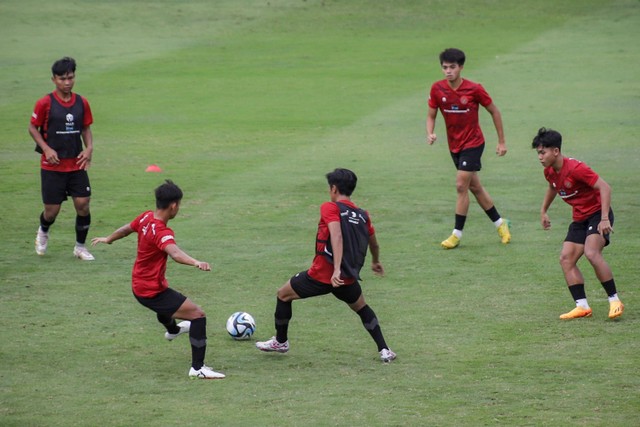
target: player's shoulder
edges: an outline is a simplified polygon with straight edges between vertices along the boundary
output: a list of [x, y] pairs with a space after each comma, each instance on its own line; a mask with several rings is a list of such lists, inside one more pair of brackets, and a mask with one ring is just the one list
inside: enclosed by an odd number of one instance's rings
[[52, 93], [48, 93], [40, 97], [36, 102], [36, 106], [50, 106], [51, 104], [51, 99]]
[[436, 90], [440, 90], [440, 91], [448, 89], [449, 87], [448, 83], [446, 79], [442, 79], [437, 81], [432, 84], [432, 89]]

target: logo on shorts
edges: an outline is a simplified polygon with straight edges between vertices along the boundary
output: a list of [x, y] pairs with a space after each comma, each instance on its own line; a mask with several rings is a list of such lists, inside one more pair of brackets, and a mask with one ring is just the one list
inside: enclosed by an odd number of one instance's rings
[[462, 166], [467, 166], [467, 162], [465, 161], [463, 161], [462, 164]]

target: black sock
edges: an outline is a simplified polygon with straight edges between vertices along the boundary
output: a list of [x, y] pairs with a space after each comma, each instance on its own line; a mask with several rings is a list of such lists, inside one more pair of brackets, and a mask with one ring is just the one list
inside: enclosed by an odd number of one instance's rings
[[378, 352], [385, 348], [388, 348], [383, 336], [379, 323], [374, 311], [367, 305], [366, 305], [356, 313], [359, 315], [364, 326], [376, 343], [378, 347]]
[[76, 215], [76, 239], [77, 243], [84, 244], [86, 241], [87, 236], [91, 221], [91, 216], [90, 214], [86, 216], [82, 216]]
[[569, 290], [574, 300], [577, 301], [580, 299], [586, 299], [586, 295], [584, 287], [584, 284], [577, 284], [569, 286]]
[[280, 300], [278, 297], [276, 307], [274, 318], [275, 318], [276, 340], [280, 343], [285, 343], [288, 339], [288, 326], [289, 322], [292, 317], [292, 301], [287, 302]]
[[189, 335], [192, 351], [192, 367], [198, 371], [204, 364], [207, 343], [206, 328], [206, 317], [191, 320]]
[[40, 216], [40, 226], [43, 232], [48, 232], [49, 228], [55, 221], [55, 219], [51, 221], [47, 221], [44, 217], [44, 212], [42, 212]]
[[495, 222], [501, 218], [501, 217], [496, 208], [494, 207], [496, 206], [492, 206], [491, 208], [485, 211], [485, 212], [492, 222]]
[[604, 282], [601, 283], [606, 292], [609, 297], [611, 297], [617, 293], [615, 282], [613, 278], [611, 280]]
[[157, 318], [160, 323], [164, 325], [168, 332], [172, 334], [177, 334], [180, 330], [175, 321], [171, 316], [157, 313]]
[[454, 228], [461, 231], [463, 230], [466, 220], [467, 217], [464, 215], [455, 214], [455, 224]]

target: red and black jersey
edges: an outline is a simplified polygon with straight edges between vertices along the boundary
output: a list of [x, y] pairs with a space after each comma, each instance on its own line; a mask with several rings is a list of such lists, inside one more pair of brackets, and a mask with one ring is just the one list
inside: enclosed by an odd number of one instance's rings
[[[326, 244], [330, 239], [328, 224], [332, 222], [341, 222], [341, 213], [340, 208], [336, 203], [330, 202], [324, 202], [320, 208], [320, 217], [316, 239], [316, 252], [311, 266], [307, 273], [313, 279], [321, 283], [330, 284], [334, 269], [333, 263], [325, 256]], [[353, 209], [358, 209], [356, 205], [350, 200], [341, 200], [340, 203]], [[367, 223], [369, 236], [374, 234], [375, 230], [370, 219]], [[350, 277], [342, 277], [346, 285], [354, 283], [355, 279]]]
[[463, 150], [480, 146], [485, 142], [479, 123], [479, 106], [487, 107], [492, 103], [492, 99], [481, 85], [468, 80], [463, 80], [460, 86], [455, 90], [451, 88], [446, 80], [442, 80], [433, 84], [431, 88], [428, 103], [429, 107], [440, 110], [444, 118], [447, 134], [449, 149], [452, 153], [457, 153]]
[[573, 214], [573, 221], [577, 222], [581, 222], [586, 220], [596, 213], [601, 210], [601, 203], [600, 192], [593, 187], [600, 177], [591, 168], [582, 162], [573, 158], [563, 157], [563, 165], [560, 171], [556, 173], [552, 166], [544, 169], [544, 176], [561, 198], [567, 203], [572, 206]]
[[[79, 170], [76, 160], [77, 155], [82, 151], [82, 131], [94, 122], [88, 100], [72, 92], [70, 100], [66, 102], [59, 98], [56, 93], [52, 92], [37, 101], [31, 119], [31, 124], [37, 127], [47, 144], [57, 152], [60, 162], [56, 165], [49, 164], [43, 154], [41, 158], [41, 169], [65, 172]], [[36, 151], [42, 152], [37, 146]]]
[[138, 234], [137, 256], [132, 270], [132, 287], [134, 295], [150, 299], [168, 288], [168, 282], [165, 277], [166, 266], [168, 254], [163, 250], [170, 244], [176, 244], [173, 231], [162, 221], [154, 217], [153, 211], [145, 211], [130, 223], [131, 228]]

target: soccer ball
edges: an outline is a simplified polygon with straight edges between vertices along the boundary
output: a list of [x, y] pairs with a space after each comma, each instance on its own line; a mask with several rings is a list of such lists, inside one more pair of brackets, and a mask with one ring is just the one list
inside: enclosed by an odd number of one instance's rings
[[226, 328], [229, 334], [233, 339], [240, 340], [245, 340], [250, 338], [253, 334], [255, 332], [256, 326], [254, 318], [248, 313], [244, 312], [234, 312], [229, 318], [226, 324]]

